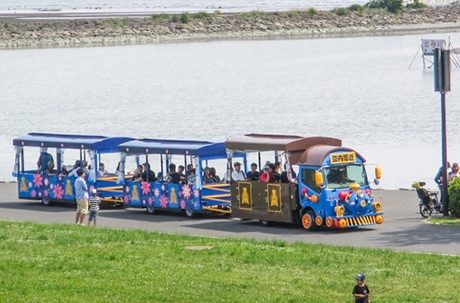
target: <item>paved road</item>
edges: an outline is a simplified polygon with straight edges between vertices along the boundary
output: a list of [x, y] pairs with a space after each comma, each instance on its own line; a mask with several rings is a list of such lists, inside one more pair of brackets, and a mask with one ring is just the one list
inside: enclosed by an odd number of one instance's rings
[[[384, 248], [404, 251], [425, 252], [460, 255], [460, 226], [444, 226], [428, 224], [423, 221], [418, 211], [418, 201], [414, 191], [374, 191], [375, 196], [382, 196], [384, 205], [385, 219], [384, 224], [355, 229], [335, 230], [323, 230], [316, 232], [308, 232], [296, 225], [277, 224], [269, 227], [264, 227], [256, 221], [238, 221], [227, 217], [215, 216], [202, 216], [195, 218], [189, 218], [176, 213], [164, 213], [152, 216], [140, 209], [121, 209], [103, 208], [100, 213], [99, 225], [105, 227], [128, 229], [139, 229], [163, 232], [218, 237], [252, 238], [262, 240], [282, 240], [291, 242], [321, 243], [326, 244], [376, 248]], [[0, 184], [0, 220], [30, 221], [44, 223], [64, 223], [73, 224], [75, 207], [68, 205], [59, 205], [48, 207], [43, 206], [40, 202], [17, 200], [17, 185], [13, 183]]]

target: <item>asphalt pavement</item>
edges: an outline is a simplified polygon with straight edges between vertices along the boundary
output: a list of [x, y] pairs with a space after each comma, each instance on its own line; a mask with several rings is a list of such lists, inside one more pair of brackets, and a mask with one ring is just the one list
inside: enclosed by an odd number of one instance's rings
[[[248, 238], [262, 240], [280, 240], [291, 242], [317, 243], [346, 246], [389, 249], [401, 251], [424, 252], [445, 254], [460, 255], [460, 226], [448, 226], [429, 224], [421, 217], [418, 211], [418, 200], [415, 191], [395, 190], [396, 191], [376, 190], [373, 193], [377, 200], [381, 198], [383, 202], [384, 220], [383, 224], [344, 230], [330, 229], [322, 229], [316, 232], [310, 232], [303, 229], [300, 225], [288, 224], [274, 224], [270, 226], [263, 226], [256, 220], [241, 221], [227, 216], [215, 215], [201, 215], [194, 218], [187, 218], [184, 214], [163, 212], [150, 216], [145, 210], [128, 208], [124, 209], [105, 207], [100, 211], [98, 226], [103, 227], [122, 229], [137, 229], [169, 233], [217, 237]], [[74, 224], [75, 210], [74, 205], [56, 204], [48, 207], [43, 205], [38, 201], [21, 200], [17, 199], [17, 183], [1, 183], [0, 188], [0, 220], [26, 221], [44, 223]]]

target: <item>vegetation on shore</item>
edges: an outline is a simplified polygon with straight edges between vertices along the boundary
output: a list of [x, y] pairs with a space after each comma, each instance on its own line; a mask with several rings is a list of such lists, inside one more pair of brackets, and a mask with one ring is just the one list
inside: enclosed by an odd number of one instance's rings
[[[353, 302], [351, 292], [355, 282], [354, 277], [357, 272], [365, 272], [374, 302], [460, 302], [460, 293], [454, 290], [458, 280], [460, 257], [431, 254], [420, 254], [382, 250], [296, 243], [292, 245], [282, 241], [263, 241], [171, 235], [133, 230], [119, 230], [69, 225], [53, 225], [0, 221], [0, 272], [0, 302], [79, 302], [83, 299], [95, 302], [328, 302]], [[342, 236], [352, 238], [355, 231], [351, 230]]]

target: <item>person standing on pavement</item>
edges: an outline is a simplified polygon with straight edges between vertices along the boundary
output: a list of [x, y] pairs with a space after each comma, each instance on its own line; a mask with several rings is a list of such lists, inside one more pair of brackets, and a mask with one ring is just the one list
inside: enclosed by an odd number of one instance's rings
[[76, 202], [77, 204], [77, 208], [75, 220], [75, 224], [85, 225], [83, 224], [85, 216], [88, 212], [88, 188], [85, 179], [85, 174], [84, 170], [80, 168], [77, 172], [78, 177], [74, 182]]

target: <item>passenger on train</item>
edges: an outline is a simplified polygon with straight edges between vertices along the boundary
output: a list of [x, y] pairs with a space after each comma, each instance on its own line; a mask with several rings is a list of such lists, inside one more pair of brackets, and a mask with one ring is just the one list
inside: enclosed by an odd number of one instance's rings
[[218, 175], [217, 177], [216, 170], [214, 167], [211, 167], [210, 170], [210, 176], [214, 179], [216, 183], [220, 183], [221, 181], [220, 177]]
[[156, 180], [155, 174], [150, 168], [150, 164], [146, 162], [146, 163], [143, 164], [143, 171], [141, 175], [141, 181], [146, 182], [155, 182]]
[[67, 170], [65, 165], [62, 165], [61, 171], [58, 177], [61, 178], [66, 177], [70, 174], [69, 173]]
[[187, 168], [185, 174], [186, 178], [187, 177], [191, 174], [191, 172], [194, 168], [193, 164], [187, 164]]
[[99, 166], [98, 173], [98, 177], [102, 177], [107, 176], [108, 172], [105, 170], [105, 166], [104, 163], [100, 163]]
[[293, 183], [297, 183], [297, 177], [295, 172], [292, 167], [292, 166], [290, 167], [291, 175], [292, 179], [290, 181], [289, 179], [286, 168], [286, 162], [284, 165], [284, 170], [281, 174], [281, 178], [280, 179], [281, 183], [287, 183], [291, 182]]
[[44, 173], [48, 175], [53, 174], [57, 173], [56, 172], [54, 169], [54, 161], [49, 161], [48, 164], [47, 168], [44, 171]]
[[274, 164], [270, 163], [269, 165], [272, 170], [272, 173], [275, 178], [277, 182], [281, 182], [281, 173], [280, 175], [281, 169], [281, 162], [275, 162]]
[[[176, 171], [176, 165], [173, 163], [172, 162], [169, 166], [169, 172], [167, 180], [168, 183], [179, 184], [181, 181], [182, 176]], [[185, 181], [185, 175], [183, 178], [184, 178]]]
[[189, 172], [187, 178], [187, 183], [189, 184], [193, 184], [191, 185], [195, 184], [196, 180], [196, 174], [195, 176], [196, 171], [195, 168], [192, 168]]
[[237, 162], [235, 162], [234, 165], [234, 170], [231, 175], [232, 180], [233, 182], [240, 181], [244, 181], [245, 179], [245, 175], [243, 171], [241, 169], [241, 163]]
[[260, 181], [266, 183], [276, 183], [277, 181], [275, 177], [272, 172], [272, 171], [274, 168], [274, 167], [273, 163], [269, 163], [269, 164], [264, 166], [263, 170], [260, 176]]
[[143, 167], [140, 163], [134, 171], [133, 174], [133, 179], [135, 180], [141, 178], [143, 171]]
[[258, 167], [256, 163], [252, 163], [251, 165], [251, 169], [246, 175], [246, 180], [251, 181], [258, 181], [260, 177], [260, 173], [257, 171], [257, 167]]
[[80, 160], [76, 160], [74, 165], [69, 173], [68, 177], [78, 177], [77, 172], [78, 170], [81, 166], [81, 162]]
[[217, 183], [217, 180], [212, 177], [210, 173], [210, 169], [209, 167], [205, 167], [203, 177], [203, 183], [206, 184], [210, 184]]

